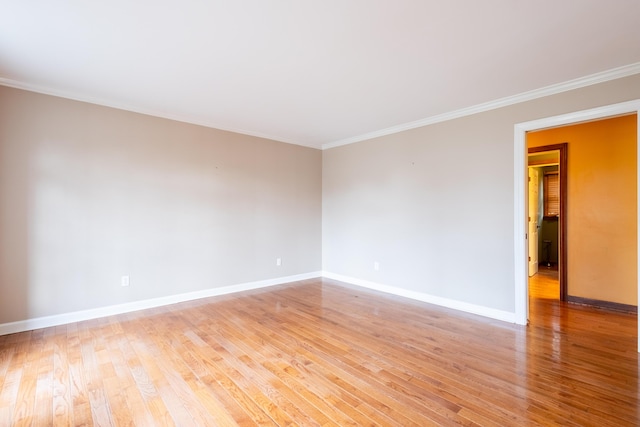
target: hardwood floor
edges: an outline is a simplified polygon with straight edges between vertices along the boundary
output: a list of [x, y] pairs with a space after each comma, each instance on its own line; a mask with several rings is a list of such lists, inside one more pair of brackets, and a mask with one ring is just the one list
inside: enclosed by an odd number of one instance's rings
[[529, 277], [529, 292], [530, 298], [552, 299], [556, 300], [560, 300], [560, 294], [559, 275], [558, 270], [544, 267], [540, 267], [537, 273], [533, 276]]
[[0, 425], [133, 425], [137, 426], [180, 425], [389, 425], [406, 426], [451, 425], [514, 426], [531, 425], [631, 426], [639, 424], [639, 390], [636, 316], [569, 305], [538, 297], [531, 302], [531, 326], [522, 327], [344, 285], [327, 279], [315, 279], [282, 286], [0, 337]]

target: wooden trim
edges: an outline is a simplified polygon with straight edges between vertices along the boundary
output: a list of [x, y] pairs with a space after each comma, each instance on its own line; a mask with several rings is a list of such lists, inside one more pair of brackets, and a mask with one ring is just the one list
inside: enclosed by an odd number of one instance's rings
[[628, 313], [638, 314], [638, 307], [633, 305], [619, 303], [607, 301], [593, 299], [574, 296], [570, 295], [566, 297], [568, 302], [578, 304], [590, 306], [605, 309]]
[[528, 154], [549, 151], [559, 151], [560, 201], [559, 215], [558, 248], [558, 261], [560, 292], [560, 301], [567, 301], [568, 294], [567, 273], [566, 215], [567, 197], [567, 180], [568, 174], [567, 167], [568, 143], [564, 143], [528, 148]]

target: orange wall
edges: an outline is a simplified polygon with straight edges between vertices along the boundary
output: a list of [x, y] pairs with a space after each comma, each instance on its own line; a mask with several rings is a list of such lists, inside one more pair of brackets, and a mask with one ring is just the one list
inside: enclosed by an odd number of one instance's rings
[[637, 121], [636, 114], [615, 118], [529, 133], [527, 137], [528, 147], [534, 147], [568, 142], [567, 167], [567, 274], [568, 295], [637, 306], [637, 162], [636, 157]]

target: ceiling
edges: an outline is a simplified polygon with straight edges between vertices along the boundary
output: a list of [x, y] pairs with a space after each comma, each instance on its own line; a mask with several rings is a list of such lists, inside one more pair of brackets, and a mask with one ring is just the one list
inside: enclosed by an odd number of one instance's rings
[[0, 0], [0, 84], [52, 94], [316, 148], [335, 146], [415, 126], [433, 118], [603, 72], [620, 69], [629, 74], [640, 72], [640, 0], [539, 0], [531, 1], [491, 0], [135, 0], [88, 1], [84, 0]]

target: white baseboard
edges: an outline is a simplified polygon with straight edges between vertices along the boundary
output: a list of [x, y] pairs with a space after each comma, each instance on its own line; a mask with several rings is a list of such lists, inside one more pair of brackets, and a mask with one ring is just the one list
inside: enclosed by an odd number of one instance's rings
[[0, 335], [3, 335], [65, 324], [125, 313], [199, 299], [273, 286], [286, 283], [322, 277], [321, 271], [271, 279], [197, 291], [164, 297], [150, 299], [80, 311], [30, 319], [8, 323], [0, 324]]
[[328, 272], [319, 272], [314, 272], [240, 284], [174, 295], [74, 312], [36, 318], [8, 323], [0, 324], [0, 335], [3, 335], [93, 319], [103, 317], [131, 312], [210, 297], [269, 287], [281, 284], [323, 277], [370, 289], [379, 291], [469, 313], [475, 314], [515, 324], [515, 313], [508, 312], [404, 289], [387, 285]]
[[515, 313], [495, 309], [441, 297], [382, 284], [365, 280], [323, 271], [322, 277], [336, 280], [358, 286], [420, 301], [473, 314], [511, 323], [516, 323]]

